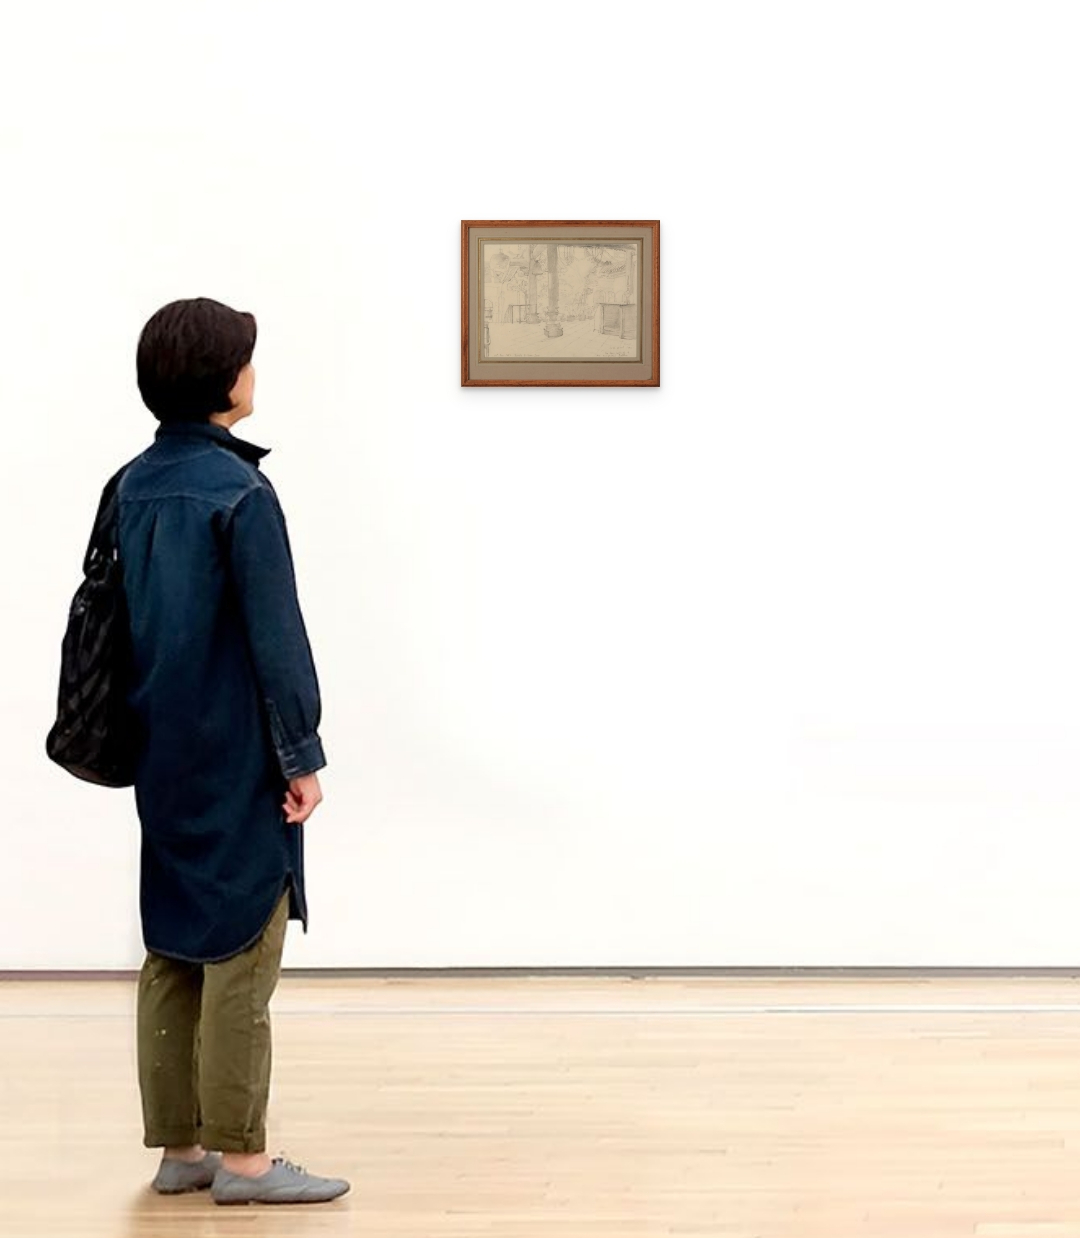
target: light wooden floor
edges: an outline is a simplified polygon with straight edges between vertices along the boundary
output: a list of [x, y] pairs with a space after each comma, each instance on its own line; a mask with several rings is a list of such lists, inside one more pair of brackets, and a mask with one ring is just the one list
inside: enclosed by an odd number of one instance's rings
[[1080, 1238], [1080, 982], [1072, 979], [802, 980], [768, 979], [286, 979], [275, 997], [275, 1061], [271, 1145], [316, 1170], [350, 1177], [354, 1191], [334, 1204], [304, 1208], [216, 1208], [204, 1194], [168, 1199], [147, 1190], [157, 1155], [142, 1148], [133, 1041], [134, 985], [116, 981], [7, 981], [0, 989], [0, 1234], [92, 1238], [276, 1238], [347, 1234], [397, 1238], [623, 1238], [671, 1234], [748, 1238], [949, 1238]]

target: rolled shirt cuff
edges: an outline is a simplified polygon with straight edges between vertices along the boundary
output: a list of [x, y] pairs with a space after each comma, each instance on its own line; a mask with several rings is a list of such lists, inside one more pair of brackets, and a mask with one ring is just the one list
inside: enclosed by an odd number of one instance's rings
[[314, 772], [322, 768], [327, 764], [321, 741], [318, 735], [314, 733], [287, 747], [278, 747], [277, 752], [283, 775], [290, 779]]

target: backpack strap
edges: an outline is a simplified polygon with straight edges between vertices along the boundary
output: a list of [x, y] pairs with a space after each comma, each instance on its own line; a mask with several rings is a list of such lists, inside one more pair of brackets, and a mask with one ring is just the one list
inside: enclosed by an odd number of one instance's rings
[[120, 482], [127, 469], [135, 462], [134, 458], [111, 476], [103, 488], [83, 563], [84, 575], [89, 573], [92, 564], [96, 558], [114, 558], [117, 550], [118, 522], [118, 504], [116, 494]]

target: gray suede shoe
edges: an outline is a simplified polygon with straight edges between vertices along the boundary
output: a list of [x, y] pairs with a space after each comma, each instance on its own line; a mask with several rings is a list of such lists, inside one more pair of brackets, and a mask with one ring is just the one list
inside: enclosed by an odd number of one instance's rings
[[212, 1184], [211, 1193], [214, 1202], [221, 1205], [254, 1203], [275, 1204], [293, 1204], [326, 1202], [345, 1194], [351, 1187], [346, 1180], [319, 1177], [307, 1173], [302, 1166], [295, 1165], [283, 1157], [274, 1157], [270, 1170], [254, 1178], [232, 1173], [222, 1168], [217, 1171]]
[[222, 1164], [221, 1154], [214, 1152], [207, 1153], [200, 1162], [189, 1163], [174, 1159], [163, 1158], [156, 1175], [151, 1184], [152, 1190], [164, 1194], [179, 1194], [209, 1188]]

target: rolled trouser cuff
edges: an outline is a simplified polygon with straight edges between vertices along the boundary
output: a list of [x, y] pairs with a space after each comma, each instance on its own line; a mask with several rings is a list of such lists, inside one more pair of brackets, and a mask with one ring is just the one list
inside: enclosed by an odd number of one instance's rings
[[208, 1150], [236, 1153], [257, 1153], [266, 1151], [266, 1138], [265, 1127], [244, 1133], [233, 1130], [216, 1129], [212, 1124], [205, 1124], [202, 1129], [202, 1146]]
[[183, 1126], [146, 1128], [142, 1144], [147, 1148], [162, 1147], [171, 1147], [178, 1148], [193, 1147], [201, 1143], [200, 1131], [192, 1126]]

